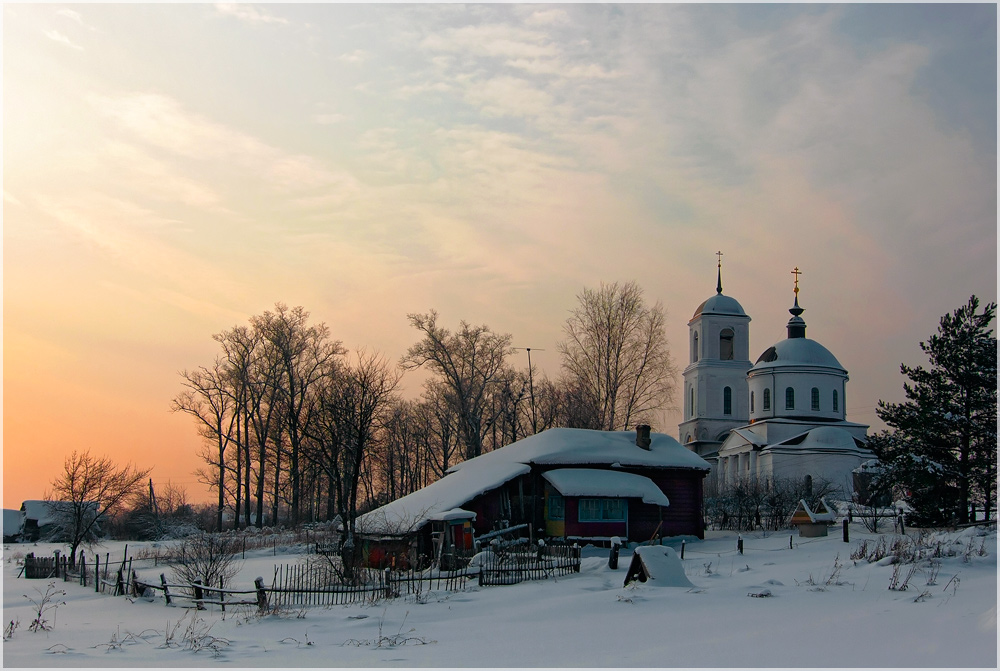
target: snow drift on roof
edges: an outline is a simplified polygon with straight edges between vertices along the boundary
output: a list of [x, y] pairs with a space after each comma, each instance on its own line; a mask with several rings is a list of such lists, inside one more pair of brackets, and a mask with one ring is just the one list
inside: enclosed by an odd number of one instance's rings
[[646, 503], [663, 506], [669, 506], [669, 500], [654, 482], [647, 477], [625, 472], [580, 468], [570, 468], [546, 471], [543, 476], [562, 496], [579, 496], [639, 498]]
[[581, 429], [555, 428], [526, 438], [496, 450], [453, 466], [441, 480], [360, 517], [357, 528], [364, 533], [391, 534], [405, 534], [416, 530], [434, 515], [461, 506], [476, 497], [530, 471], [530, 464], [549, 465], [594, 465], [630, 467], [679, 468], [706, 471], [711, 469], [707, 462], [666, 434], [650, 433], [651, 443], [649, 451], [635, 444], [635, 431], [610, 432]]

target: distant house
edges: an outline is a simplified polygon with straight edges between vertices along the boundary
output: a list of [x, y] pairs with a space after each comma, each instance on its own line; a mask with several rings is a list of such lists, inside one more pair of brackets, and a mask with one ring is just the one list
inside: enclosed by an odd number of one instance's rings
[[[23, 502], [20, 511], [22, 540], [32, 542], [51, 537], [59, 531], [74, 514], [75, 506], [74, 502], [66, 501], [29, 500]], [[87, 502], [85, 511], [88, 515], [96, 516], [98, 512], [98, 502]], [[95, 527], [94, 532], [99, 532]]]
[[656, 536], [690, 535], [703, 538], [702, 482], [711, 465], [666, 434], [649, 433], [649, 427], [638, 427], [637, 432], [610, 432], [564, 428], [550, 429], [452, 467], [441, 480], [360, 517], [357, 525], [361, 536], [377, 546], [401, 548], [408, 539], [409, 553], [430, 556], [442, 545], [469, 546], [473, 534], [480, 537], [502, 527], [524, 526], [525, 535], [560, 538], [569, 541], [608, 543], [613, 536], [640, 542]]
[[13, 509], [3, 509], [3, 543], [14, 542], [20, 539], [21, 529], [21, 514], [19, 510]]

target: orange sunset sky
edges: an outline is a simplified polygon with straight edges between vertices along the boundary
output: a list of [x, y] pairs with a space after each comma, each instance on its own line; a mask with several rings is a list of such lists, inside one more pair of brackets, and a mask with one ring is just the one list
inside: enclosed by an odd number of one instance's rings
[[[218, 350], [211, 336], [281, 302], [303, 306], [349, 348], [376, 349], [396, 361], [417, 338], [405, 314], [437, 309], [448, 328], [463, 320], [511, 333], [545, 375], [557, 377], [562, 325], [582, 288], [633, 280], [664, 306], [675, 363], [686, 363], [687, 319], [716, 288], [716, 250], [723, 250], [723, 288], [750, 313], [752, 359], [783, 335], [792, 296], [792, 267], [802, 268], [800, 300], [811, 337], [827, 346], [848, 369], [847, 418], [878, 427], [876, 401], [903, 399], [899, 363], [924, 363], [918, 344], [971, 295], [997, 300], [996, 5], [126, 5], [4, 4], [3, 12], [3, 507], [43, 497], [70, 450], [87, 450], [153, 469], [153, 482], [181, 484], [193, 503], [210, 499], [196, 479], [198, 437], [190, 418], [169, 413], [183, 369], [209, 364]], [[655, 429], [676, 435], [678, 414], [669, 411]], [[417, 397], [423, 376], [407, 373], [403, 393]]]

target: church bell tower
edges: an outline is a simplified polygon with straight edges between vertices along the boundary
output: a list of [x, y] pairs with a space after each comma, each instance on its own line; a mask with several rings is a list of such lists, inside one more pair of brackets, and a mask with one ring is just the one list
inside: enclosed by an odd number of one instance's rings
[[751, 320], [737, 300], [722, 293], [721, 270], [721, 252], [716, 252], [719, 258], [716, 294], [699, 305], [689, 323], [689, 362], [683, 372], [683, 420], [679, 426], [679, 441], [703, 458], [711, 459], [717, 455], [719, 448], [731, 429], [748, 424], [749, 418], [747, 374], [751, 366], [749, 359], [749, 324]]

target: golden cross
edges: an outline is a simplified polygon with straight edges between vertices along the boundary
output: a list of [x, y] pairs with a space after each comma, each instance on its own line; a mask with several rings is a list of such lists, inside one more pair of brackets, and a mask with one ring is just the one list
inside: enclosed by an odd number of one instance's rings
[[721, 268], [721, 256], [724, 254], [720, 251], [717, 251], [716, 254], [719, 258], [718, 259], [718, 267]]
[[797, 296], [799, 289], [798, 285], [799, 275], [803, 274], [796, 265], [794, 270], [790, 272], [795, 276], [795, 283], [794, 292]]

